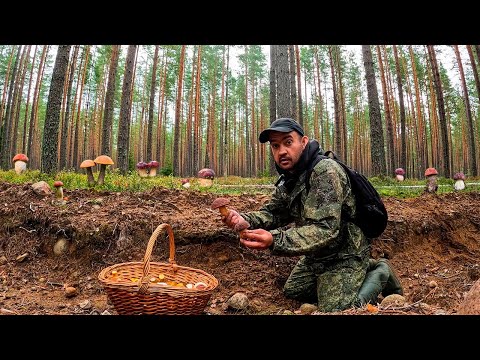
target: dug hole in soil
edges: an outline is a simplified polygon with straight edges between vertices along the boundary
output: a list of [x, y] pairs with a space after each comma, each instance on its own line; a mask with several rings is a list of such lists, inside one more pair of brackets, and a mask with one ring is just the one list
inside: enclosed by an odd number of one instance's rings
[[[92, 190], [64, 190], [67, 204], [60, 206], [52, 204], [53, 195], [39, 196], [32, 191], [31, 184], [16, 185], [0, 182], [0, 307], [3, 314], [117, 314], [98, 278], [99, 271], [109, 266], [130, 261], [143, 261], [148, 240], [159, 224], [167, 223], [172, 227], [175, 240], [175, 259], [178, 265], [200, 269], [216, 277], [219, 282], [204, 310], [204, 314], [298, 314], [301, 303], [284, 297], [281, 289], [298, 258], [271, 256], [268, 251], [254, 251], [240, 245], [236, 234], [221, 223], [219, 211], [209, 208], [217, 194], [181, 189], [155, 188], [147, 192], [100, 192]], [[426, 194], [410, 199], [383, 198], [389, 214], [388, 226], [383, 235], [373, 243], [371, 256], [388, 258], [404, 288], [406, 304], [392, 309], [379, 307], [374, 313], [365, 308], [345, 310], [336, 314], [455, 314], [465, 295], [480, 275], [479, 261], [480, 247], [480, 193], [467, 193]], [[270, 198], [267, 194], [243, 194], [238, 196], [225, 196], [231, 201], [228, 206], [239, 211], [257, 210]], [[168, 262], [168, 237], [166, 233], [158, 236], [151, 258], [153, 262]], [[248, 296], [248, 306], [242, 310], [235, 310], [227, 306], [227, 300], [238, 291]], [[75, 287], [75, 293], [67, 294], [65, 287]]]

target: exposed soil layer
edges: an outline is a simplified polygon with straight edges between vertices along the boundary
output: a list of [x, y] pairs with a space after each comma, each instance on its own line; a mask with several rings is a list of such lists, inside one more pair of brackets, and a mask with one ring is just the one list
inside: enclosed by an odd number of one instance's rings
[[[83, 190], [65, 190], [67, 205], [59, 206], [52, 203], [53, 195], [43, 197], [35, 194], [29, 184], [19, 185], [0, 183], [0, 307], [4, 314], [97, 314], [105, 312], [117, 314], [98, 279], [99, 272], [107, 266], [130, 261], [142, 261], [149, 238], [159, 224], [168, 223], [172, 227], [175, 240], [175, 259], [178, 265], [204, 270], [218, 279], [219, 285], [213, 292], [204, 312], [212, 314], [269, 314], [298, 313], [301, 303], [285, 298], [282, 292], [283, 285], [298, 258], [270, 256], [269, 252], [253, 251], [240, 246], [237, 235], [222, 224], [218, 210], [211, 210], [210, 205], [217, 195], [203, 192], [157, 188], [143, 193], [124, 192], [120, 193]], [[480, 214], [480, 193], [427, 194], [411, 199], [384, 198], [389, 215], [388, 227], [382, 236], [373, 243], [371, 256], [388, 258], [403, 285], [407, 304], [399, 307], [372, 312], [368, 308], [344, 310], [341, 314], [455, 314], [466, 293], [480, 276]], [[268, 195], [243, 194], [239, 196], [226, 196], [230, 201], [229, 207], [242, 211], [257, 209], [269, 199]], [[169, 250], [167, 234], [159, 235], [150, 261], [167, 263]], [[238, 291], [248, 295], [249, 306], [241, 312], [228, 309], [225, 302]], [[66, 297], [66, 286], [76, 287], [74, 296]]]

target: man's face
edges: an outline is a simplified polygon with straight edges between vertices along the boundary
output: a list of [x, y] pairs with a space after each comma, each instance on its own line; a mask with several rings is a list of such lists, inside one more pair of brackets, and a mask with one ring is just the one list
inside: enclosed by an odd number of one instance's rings
[[292, 171], [299, 159], [304, 149], [308, 142], [308, 136], [301, 136], [298, 132], [294, 131], [286, 133], [275, 131], [270, 131], [269, 138], [270, 147], [276, 164], [285, 171]]

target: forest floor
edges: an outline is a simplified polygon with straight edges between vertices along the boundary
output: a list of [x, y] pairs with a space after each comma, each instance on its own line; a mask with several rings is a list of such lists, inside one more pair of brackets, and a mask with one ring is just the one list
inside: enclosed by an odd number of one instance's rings
[[[149, 237], [159, 224], [166, 223], [172, 227], [175, 241], [175, 259], [178, 265], [202, 270], [214, 276], [219, 282], [204, 309], [205, 314], [298, 314], [301, 303], [284, 297], [282, 287], [298, 258], [273, 256], [266, 252], [253, 251], [240, 246], [237, 235], [223, 225], [217, 210], [213, 210], [209, 207], [217, 195], [206, 192], [157, 188], [147, 192], [101, 192], [90, 190], [65, 190], [66, 206], [52, 205], [53, 195], [43, 197], [35, 194], [29, 184], [19, 185], [0, 183], [0, 308], [2, 314], [117, 314], [98, 277], [101, 270], [112, 265], [127, 262], [143, 261]], [[379, 308], [377, 314], [455, 314], [460, 303], [471, 286], [480, 276], [480, 193], [425, 194], [411, 199], [384, 198], [384, 202], [389, 213], [388, 227], [382, 236], [372, 244], [372, 257], [388, 257], [403, 286], [407, 303], [400, 307], [389, 309]], [[270, 198], [267, 194], [243, 194], [233, 196], [225, 195], [230, 201], [230, 207], [242, 212], [257, 209]], [[158, 236], [151, 257], [152, 262], [167, 263], [169, 251], [168, 237], [166, 233]], [[227, 300], [238, 291], [247, 294], [249, 307], [237, 312], [226, 306]], [[370, 314], [367, 308], [345, 310], [339, 314]], [[73, 297], [67, 297], [66, 286], [77, 288]], [[54, 251], [55, 243], [65, 245], [59, 256]]]

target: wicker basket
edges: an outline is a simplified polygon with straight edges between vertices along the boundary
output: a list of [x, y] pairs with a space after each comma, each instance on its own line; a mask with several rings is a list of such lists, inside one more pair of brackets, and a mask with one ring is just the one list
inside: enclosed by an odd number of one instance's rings
[[[164, 223], [158, 226], [152, 234], [149, 240], [143, 262], [131, 262], [116, 264], [103, 269], [98, 276], [109, 298], [118, 314], [123, 315], [145, 314], [166, 315], [194, 315], [201, 314], [210, 298], [213, 290], [218, 286], [218, 279], [202, 270], [177, 265], [175, 261], [175, 248], [173, 232], [169, 224]], [[157, 237], [165, 228], [168, 232], [169, 240], [169, 264], [165, 263], [150, 262], [151, 254]], [[183, 284], [203, 282], [207, 286], [202, 289], [162, 285], [151, 281], [151, 277], [157, 277], [163, 273], [166, 281], [182, 282]], [[112, 270], [117, 270], [118, 278], [112, 280]], [[138, 282], [132, 282], [132, 278], [140, 279]]]

